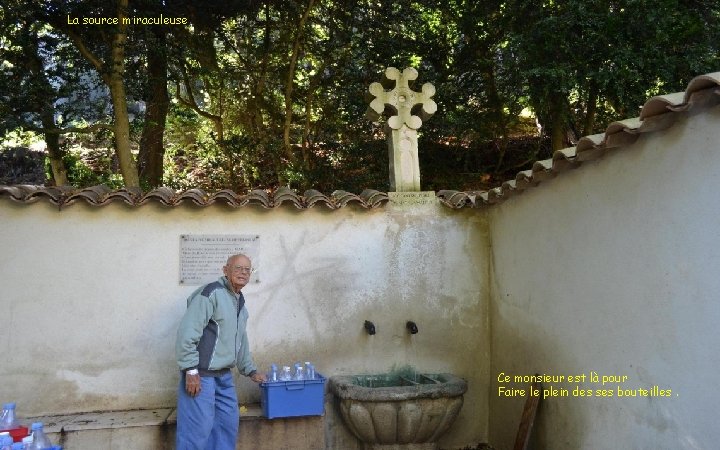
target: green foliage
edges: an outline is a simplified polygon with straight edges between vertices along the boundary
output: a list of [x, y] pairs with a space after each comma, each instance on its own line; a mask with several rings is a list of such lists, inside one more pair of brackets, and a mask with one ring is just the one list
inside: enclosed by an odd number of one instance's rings
[[[158, 57], [168, 66], [167, 94], [172, 101], [164, 124], [163, 184], [178, 189], [273, 189], [283, 185], [298, 189], [337, 190], [388, 189], [387, 151], [382, 127], [364, 119], [367, 86], [381, 79], [385, 67], [416, 67], [420, 75], [415, 87], [429, 80], [437, 87], [438, 113], [421, 128], [420, 142], [422, 183], [425, 189], [477, 189], [526, 167], [527, 162], [551, 153], [550, 134], [576, 136], [602, 131], [609, 121], [635, 116], [648, 96], [682, 90], [694, 75], [719, 70], [720, 4], [708, 1], [650, 0], [487, 0], [330, 0], [161, 2], [142, 0], [130, 3], [130, 15], [186, 17], [190, 25], [159, 28], [130, 27], [125, 50], [127, 101], [132, 116], [131, 143], [136, 151], [147, 125], [149, 61]], [[43, 128], [48, 122], [48, 110], [59, 127], [113, 123], [112, 106], [103, 78], [109, 73], [92, 66], [82, 50], [107, 58], [110, 29], [77, 28], [88, 48], [82, 49], [61, 22], [68, 16], [112, 15], [115, 2], [85, 1], [9, 2], [0, 8], [0, 131]], [[70, 151], [67, 159], [73, 184], [117, 183], [116, 165], [87, 166], [81, 153]], [[108, 130], [88, 135], [81, 145], [85, 149], [113, 146]], [[22, 69], [32, 55], [42, 55], [43, 71]], [[522, 109], [531, 110], [542, 127], [542, 134], [521, 115]]]
[[[517, 57], [518, 71], [523, 76], [529, 103], [545, 126], [558, 125], [589, 134], [601, 131], [609, 119], [632, 117], [639, 113], [638, 107], [650, 96], [662, 92], [683, 91], [689, 79], [701, 73], [718, 70], [718, 17], [720, 6], [715, 2], [681, 2], [677, 0], [562, 0], [544, 3], [539, 8], [537, 2], [526, 0], [513, 0], [507, 4], [515, 14], [510, 23], [508, 38], [508, 50]], [[594, 121], [589, 115], [596, 107], [598, 116]]]
[[[113, 166], [116, 166], [112, 149], [108, 148], [100, 148], [92, 150], [84, 149], [76, 147], [66, 152], [63, 157], [63, 162], [68, 172], [68, 179], [71, 185], [80, 188], [89, 187], [102, 184], [114, 189], [122, 188], [124, 185], [121, 175], [117, 174]], [[52, 172], [50, 166], [49, 158], [45, 158], [45, 171], [47, 179], [52, 179]]]

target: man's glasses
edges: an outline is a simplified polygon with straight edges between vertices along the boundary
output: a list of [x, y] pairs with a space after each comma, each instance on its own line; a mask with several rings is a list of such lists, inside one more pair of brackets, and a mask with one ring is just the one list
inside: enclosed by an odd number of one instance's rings
[[231, 268], [231, 273], [236, 273], [251, 274], [255, 272], [255, 268], [246, 267], [240, 266], [235, 266]]

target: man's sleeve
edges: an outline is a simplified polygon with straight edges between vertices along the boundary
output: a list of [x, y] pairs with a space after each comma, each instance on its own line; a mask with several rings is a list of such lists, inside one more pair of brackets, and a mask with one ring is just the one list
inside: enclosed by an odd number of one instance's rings
[[244, 332], [242, 338], [241, 344], [241, 348], [238, 356], [237, 367], [241, 374], [247, 376], [251, 376], [253, 372], [258, 371], [252, 359], [247, 332]]
[[189, 300], [187, 309], [182, 319], [177, 332], [176, 345], [176, 359], [180, 370], [184, 370], [197, 367], [199, 363], [199, 355], [197, 349], [198, 344], [205, 328], [213, 314], [213, 305], [211, 299], [198, 292]]

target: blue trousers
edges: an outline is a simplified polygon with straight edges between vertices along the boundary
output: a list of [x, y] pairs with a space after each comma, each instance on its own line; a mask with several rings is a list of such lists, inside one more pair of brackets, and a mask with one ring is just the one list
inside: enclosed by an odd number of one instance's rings
[[177, 413], [176, 450], [235, 450], [239, 424], [239, 413], [236, 393], [231, 372], [219, 377], [201, 377], [201, 392], [193, 398], [185, 391], [185, 375], [181, 373], [178, 390]]

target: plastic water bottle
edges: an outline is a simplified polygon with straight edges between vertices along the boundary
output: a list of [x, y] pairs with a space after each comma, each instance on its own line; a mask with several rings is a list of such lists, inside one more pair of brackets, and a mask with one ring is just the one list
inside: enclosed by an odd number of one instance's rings
[[297, 362], [294, 366], [295, 368], [295, 372], [294, 379], [297, 380], [303, 380], [304, 378], [303, 368], [301, 364]]
[[312, 362], [307, 361], [305, 363], [306, 373], [306, 377], [310, 380], [315, 379], [315, 370], [314, 365], [310, 363]]
[[288, 381], [292, 379], [291, 369], [290, 366], [283, 366], [283, 372], [280, 379], [282, 380], [280, 381]]
[[275, 364], [271, 364], [271, 369], [269, 374], [268, 375], [268, 381], [271, 382], [277, 382], [278, 380], [278, 374], [277, 365]]
[[32, 442], [31, 446], [27, 447], [27, 450], [44, 450], [52, 447], [52, 444], [47, 436], [45, 435], [42, 422], [36, 422], [31, 425], [31, 430]]
[[16, 428], [19, 426], [15, 413], [16, 405], [14, 402], [3, 404], [2, 416], [0, 416], [0, 430], [8, 430]]
[[22, 442], [23, 447], [22, 448], [26, 450], [33, 448], [32, 446], [33, 444], [33, 436], [31, 435], [24, 437], [21, 442]]
[[7, 435], [4, 435], [0, 436], [0, 450], [12, 450], [13, 438], [9, 435], [5, 434]]

